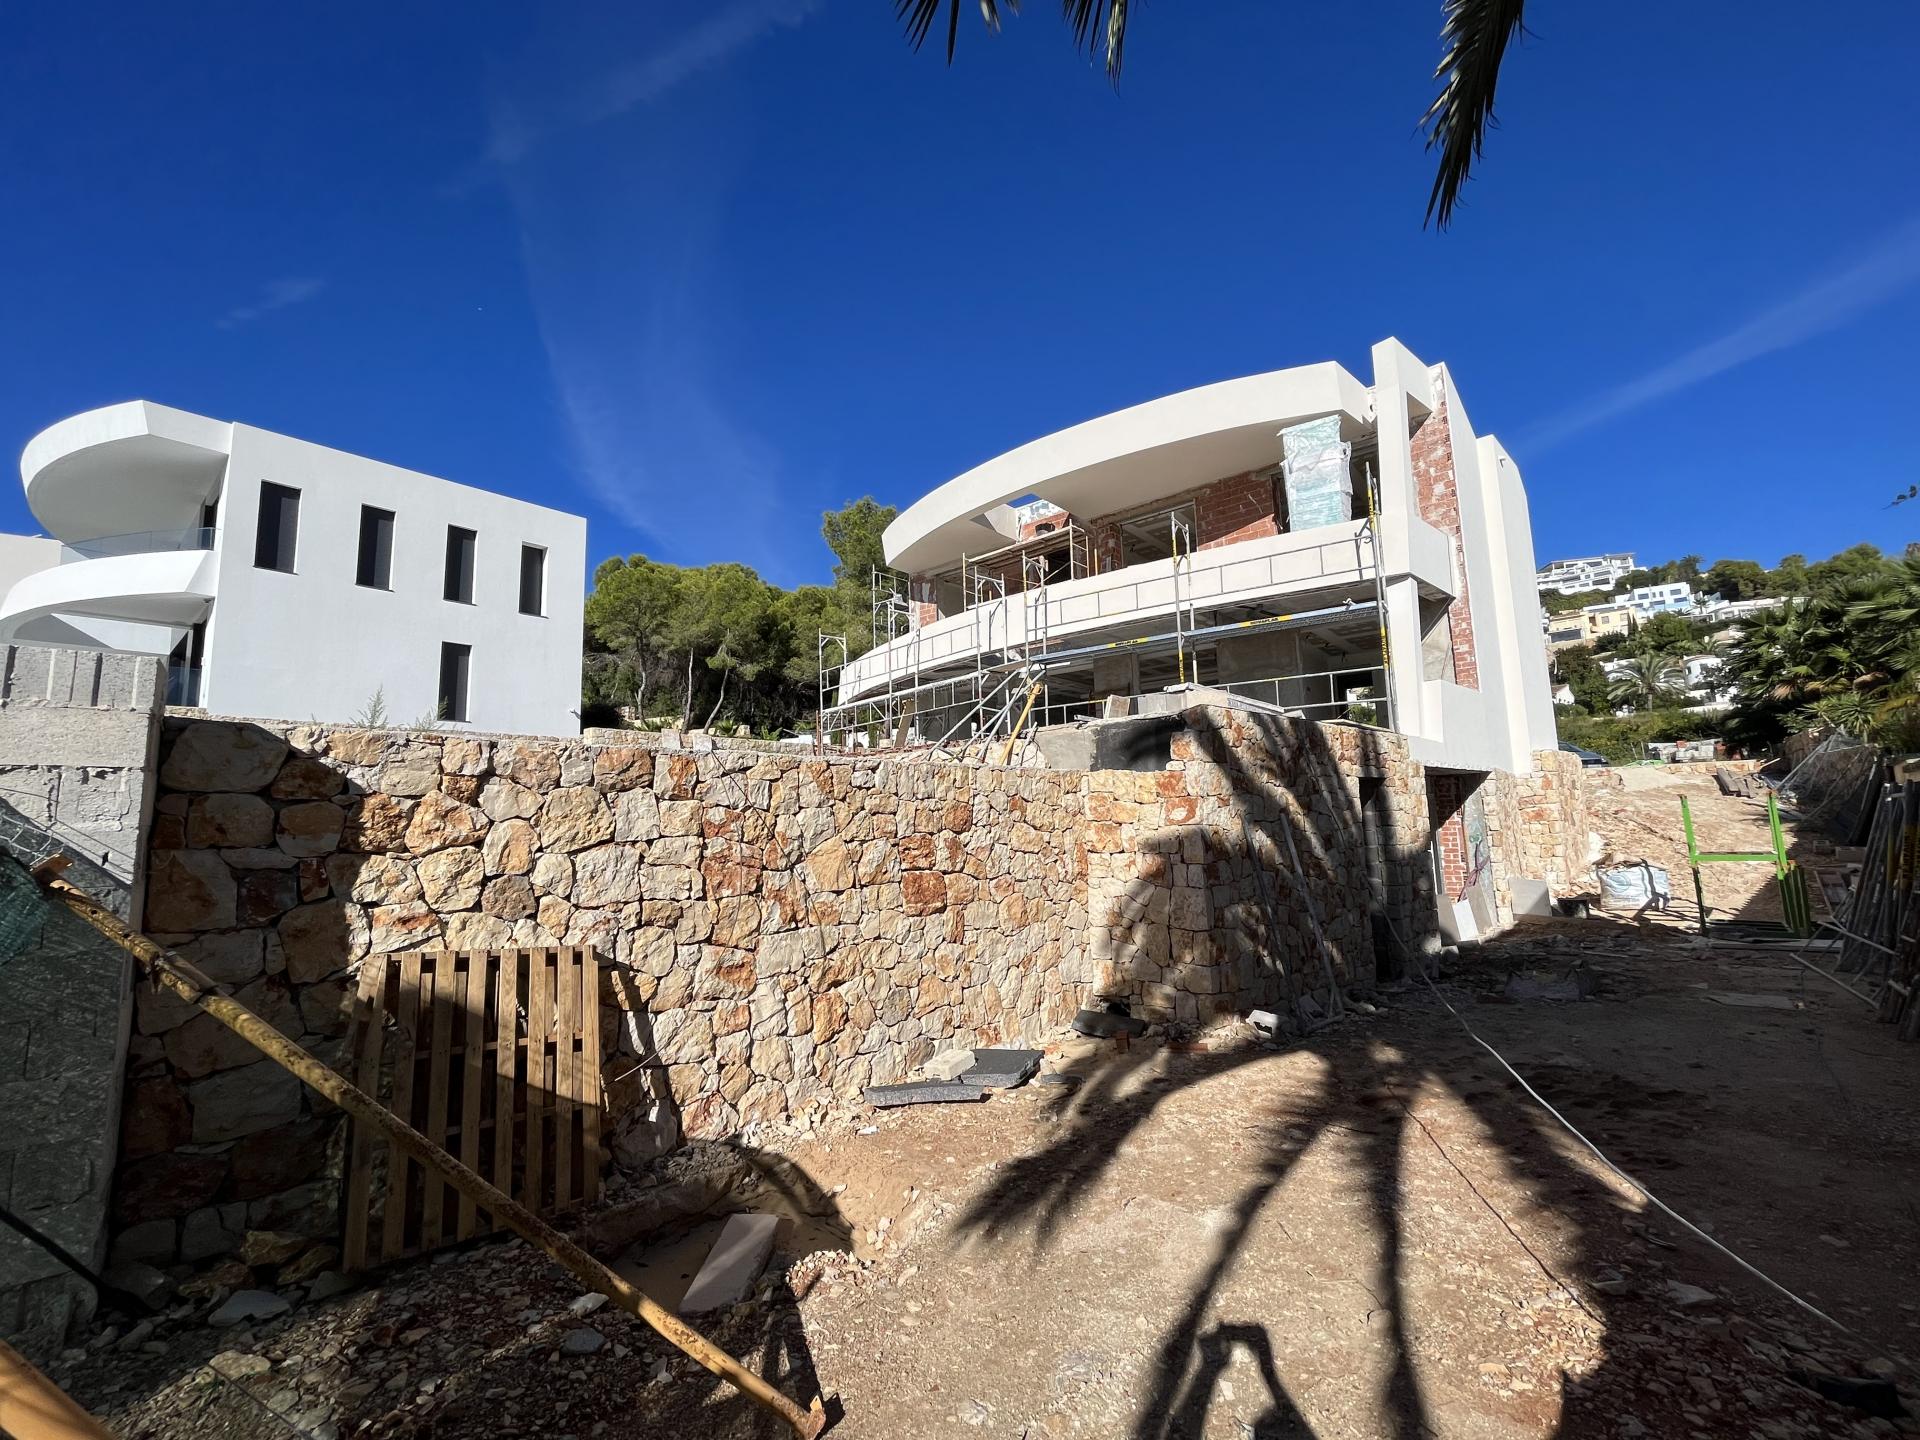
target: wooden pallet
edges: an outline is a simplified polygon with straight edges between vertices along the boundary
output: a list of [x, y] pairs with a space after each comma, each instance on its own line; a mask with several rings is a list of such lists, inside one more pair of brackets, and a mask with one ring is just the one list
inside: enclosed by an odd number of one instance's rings
[[[350, 1037], [354, 1084], [502, 1190], [544, 1216], [597, 1199], [601, 1173], [601, 1074], [598, 958], [588, 947], [498, 951], [431, 951], [372, 956], [363, 963]], [[343, 1265], [353, 1271], [428, 1252], [499, 1228], [493, 1217], [387, 1145], [370, 1126], [352, 1126], [346, 1179]]]

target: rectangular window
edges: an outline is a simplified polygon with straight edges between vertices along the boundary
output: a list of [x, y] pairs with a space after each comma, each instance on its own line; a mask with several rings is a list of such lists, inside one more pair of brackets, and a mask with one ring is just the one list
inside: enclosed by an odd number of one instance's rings
[[391, 561], [394, 512], [363, 505], [361, 509], [356, 584], [365, 587], [386, 590], [391, 588]]
[[255, 566], [259, 568], [291, 573], [295, 566], [300, 491], [264, 480], [261, 485], [256, 537]]
[[541, 546], [523, 545], [521, 552], [519, 597], [519, 610], [523, 615], [542, 616], [545, 612], [545, 567], [546, 551]]
[[447, 536], [444, 594], [445, 600], [468, 604], [473, 603], [475, 556], [477, 541], [476, 531], [449, 525]]
[[438, 714], [437, 719], [464, 723], [467, 719], [471, 646], [446, 642], [441, 647]]

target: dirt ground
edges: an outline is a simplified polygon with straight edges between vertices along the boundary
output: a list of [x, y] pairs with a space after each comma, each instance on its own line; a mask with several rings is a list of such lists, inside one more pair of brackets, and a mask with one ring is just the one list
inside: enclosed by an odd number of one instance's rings
[[[1626, 772], [1629, 787], [1596, 789], [1590, 802], [1591, 819], [1602, 846], [1600, 865], [1607, 867], [1644, 861], [1667, 871], [1676, 911], [1691, 921], [1697, 919], [1698, 907], [1687, 861], [1680, 801], [1684, 796], [1693, 812], [1697, 842], [1704, 852], [1770, 852], [1772, 843], [1764, 800], [1722, 796], [1710, 776], [1674, 776], [1650, 769]], [[1710, 918], [1776, 922], [1781, 914], [1771, 865], [1718, 863], [1702, 866], [1702, 881]], [[1786, 823], [1789, 857], [1818, 871], [1835, 869], [1832, 844], [1817, 834], [1800, 835], [1790, 821]]]
[[[862, 1440], [926, 1437], [1220, 1437], [1772, 1437], [1919, 1434], [1920, 1421], [1875, 1417], [1887, 1388], [1857, 1384], [1843, 1404], [1809, 1387], [1890, 1377], [1920, 1413], [1920, 1213], [1914, 1206], [1920, 1061], [1855, 1000], [1771, 950], [1704, 946], [1678, 925], [1598, 917], [1520, 929], [1445, 967], [1437, 990], [1403, 985], [1309, 1039], [1275, 1048], [1242, 1028], [1197, 1047], [1066, 1040], [1050, 1049], [1047, 1078], [981, 1103], [859, 1114], [769, 1152], [699, 1146], [674, 1160], [675, 1185], [732, 1167], [749, 1176], [721, 1206], [785, 1212], [779, 1262], [747, 1301], [699, 1323], [789, 1394], [834, 1396], [837, 1435]], [[124, 1437], [716, 1437], [776, 1436], [778, 1427], [622, 1313], [569, 1311], [578, 1287], [527, 1246], [491, 1241], [249, 1329], [208, 1329], [203, 1301], [133, 1335], [112, 1327], [53, 1367], [58, 1379]], [[1658, 1212], [1559, 1127], [1445, 1007], [1449, 1003], [1571, 1122], [1677, 1210], [1846, 1329], [1807, 1313]], [[625, 1269], [670, 1303], [698, 1260], [711, 1219], [631, 1255]], [[1596, 821], [1616, 836], [1676, 808], [1670, 793], [1633, 792]], [[1507, 999], [1513, 972], [1546, 981], [1584, 973], [1589, 998], [1563, 1003]], [[1741, 806], [1712, 795], [1709, 844], [1740, 846]]]

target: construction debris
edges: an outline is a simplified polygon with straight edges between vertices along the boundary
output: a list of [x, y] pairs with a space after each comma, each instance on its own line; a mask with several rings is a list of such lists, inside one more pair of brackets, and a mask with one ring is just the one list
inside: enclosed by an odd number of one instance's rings
[[1096, 1038], [1132, 1037], [1144, 1034], [1148, 1027], [1146, 1022], [1121, 1012], [1102, 1010], [1081, 1009], [1072, 1022], [1072, 1029], [1080, 1034]]
[[1037, 1073], [1043, 1057], [1042, 1051], [1025, 1049], [977, 1049], [972, 1052], [974, 1065], [959, 1077], [962, 1083], [979, 1088], [1014, 1088], [1023, 1084]]
[[876, 1108], [889, 1108], [908, 1105], [981, 1101], [987, 1097], [983, 1089], [959, 1081], [943, 1082], [922, 1081], [867, 1087], [864, 1093], [869, 1104]]
[[770, 1255], [780, 1218], [769, 1214], [742, 1213], [729, 1217], [707, 1258], [688, 1289], [679, 1309], [684, 1315], [712, 1310], [736, 1303], [746, 1295]]

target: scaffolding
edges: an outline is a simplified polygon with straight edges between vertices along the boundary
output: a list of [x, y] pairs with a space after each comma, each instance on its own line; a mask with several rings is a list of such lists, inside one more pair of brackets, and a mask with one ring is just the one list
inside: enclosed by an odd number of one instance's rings
[[[1169, 661], [1179, 687], [1203, 683], [1202, 661], [1220, 639], [1371, 619], [1381, 647], [1380, 661], [1227, 686], [1293, 711], [1375, 723], [1374, 699], [1384, 700], [1389, 728], [1393, 724], [1377, 521], [1373, 517], [1337, 545], [1358, 550], [1351, 563], [1373, 569], [1373, 599], [1347, 599], [1298, 612], [1222, 620], [1215, 568], [1197, 576], [1193, 515], [1176, 507], [1165, 515], [1171, 616], [1151, 632], [1077, 644], [1056, 632], [1066, 600], [1051, 593], [1058, 583], [1100, 573], [1092, 537], [1070, 519], [1049, 532], [961, 558], [958, 569], [916, 581], [876, 566], [870, 574], [869, 648], [856, 656], [844, 634], [821, 631], [817, 639], [818, 700], [814, 739], [816, 751], [862, 749], [991, 759], [994, 741], [1012, 741], [1030, 716], [1036, 725], [1096, 713], [1102, 706], [1095, 684], [1082, 678], [1097, 660], [1124, 657]], [[959, 602], [964, 630], [945, 625], [930, 644], [922, 627], [943, 589], [947, 606]]]

